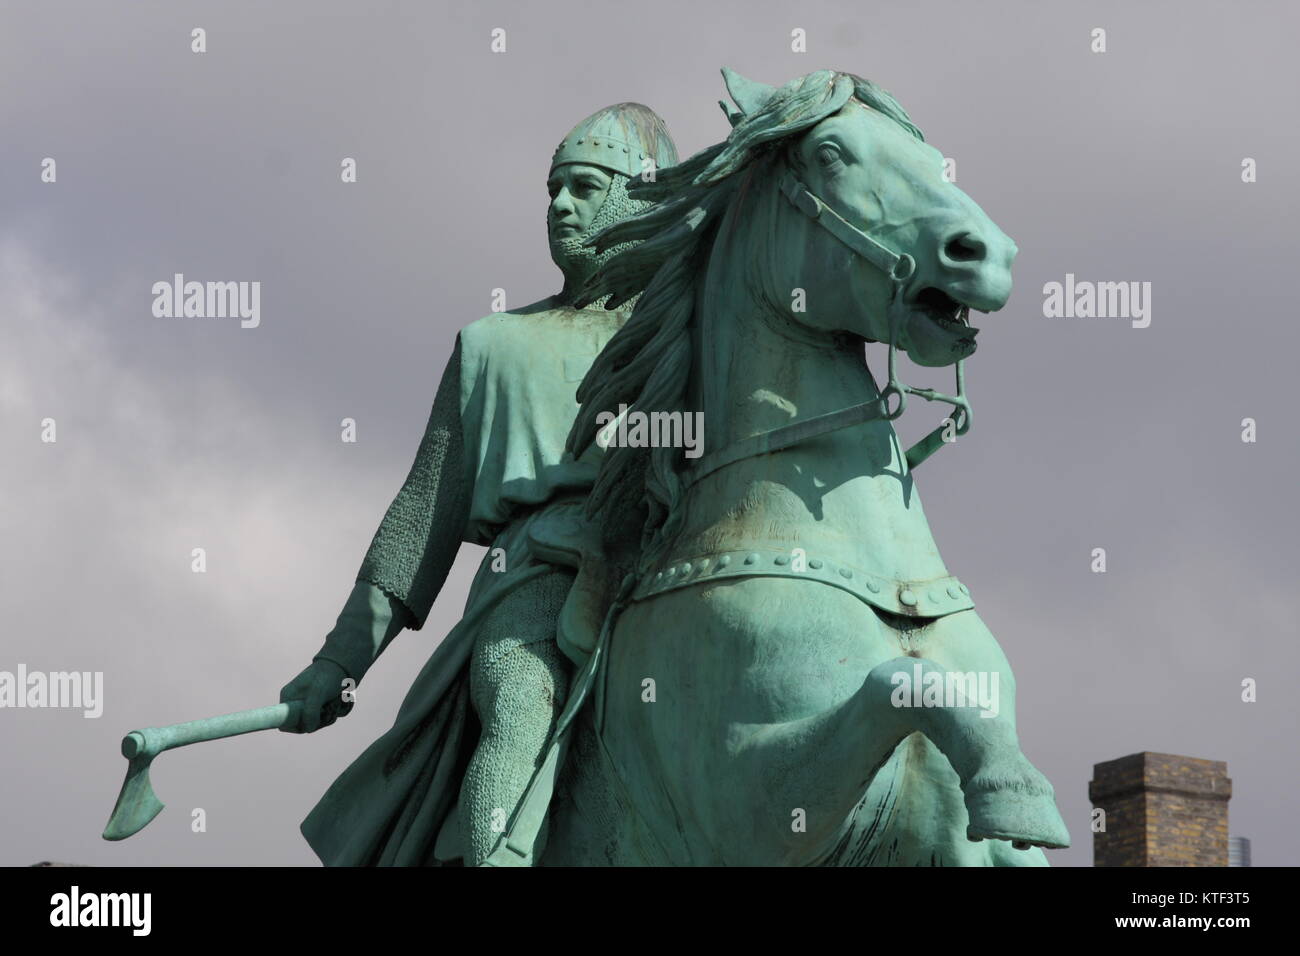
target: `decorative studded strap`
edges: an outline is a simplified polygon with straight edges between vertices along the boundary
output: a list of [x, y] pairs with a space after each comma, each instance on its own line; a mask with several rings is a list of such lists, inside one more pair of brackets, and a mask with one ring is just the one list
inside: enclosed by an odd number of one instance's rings
[[815, 581], [847, 591], [867, 603], [896, 615], [912, 617], [939, 617], [975, 607], [969, 591], [957, 578], [951, 576], [923, 581], [900, 581], [872, 574], [850, 565], [815, 556], [799, 555], [792, 551], [759, 549], [713, 553], [669, 562], [661, 571], [643, 578], [631, 597], [634, 602], [679, 588], [707, 581], [750, 576], [773, 576]]

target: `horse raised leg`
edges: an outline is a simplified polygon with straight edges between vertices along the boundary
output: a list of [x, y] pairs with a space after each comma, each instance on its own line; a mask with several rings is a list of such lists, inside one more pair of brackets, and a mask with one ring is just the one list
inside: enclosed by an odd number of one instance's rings
[[1013, 724], [1002, 715], [982, 717], [976, 703], [962, 700], [955, 706], [896, 707], [900, 677], [943, 688], [949, 671], [934, 661], [905, 656], [883, 662], [870, 671], [858, 692], [837, 708], [790, 723], [739, 729], [735, 758], [765, 763], [774, 786], [770, 792], [777, 806], [798, 806], [799, 794], [807, 794], [806, 782], [783, 773], [792, 761], [821, 761], [828, 767], [861, 768], [858, 777], [845, 773], [827, 786], [820, 799], [835, 813], [854, 804], [903, 739], [915, 732], [923, 733], [949, 761], [959, 777], [969, 818], [967, 833], [971, 839], [995, 838], [1012, 841], [1018, 848], [1068, 846], [1068, 835], [1055, 807], [1054, 792], [1049, 782], [1021, 753]]
[[[910, 644], [857, 598], [819, 583], [775, 578], [747, 578], [719, 587], [692, 587], [629, 607], [610, 647], [605, 736], [620, 777], [629, 782], [647, 818], [675, 819], [683, 846], [713, 846], [701, 863], [815, 863], [827, 858], [876, 775], [907, 737], [919, 731], [950, 761], [968, 813], [966, 837], [1007, 839], [1025, 847], [1069, 845], [1049, 783], [1020, 752], [1014, 722], [1014, 683], [1000, 653], [977, 647], [963, 655], [953, 645], [963, 635], [971, 646], [979, 635], [969, 624], [935, 622]], [[973, 706], [897, 706], [899, 675], [944, 680], [947, 668], [931, 655], [945, 650], [966, 669], [1003, 670], [1000, 712], [986, 718]], [[952, 801], [933, 789], [950, 785], [925, 773], [927, 783], [910, 798], [933, 803], [935, 841], [945, 841], [964, 822], [951, 816]], [[648, 704], [641, 688], [653, 677], [658, 697]], [[657, 843], [677, 842], [677, 833], [660, 831]], [[691, 620], [689, 631], [670, 625]]]

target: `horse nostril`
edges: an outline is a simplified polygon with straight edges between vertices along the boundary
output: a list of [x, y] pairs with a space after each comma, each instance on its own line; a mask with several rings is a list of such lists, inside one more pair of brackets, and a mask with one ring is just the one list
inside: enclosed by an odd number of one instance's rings
[[973, 233], [966, 232], [952, 238], [944, 245], [944, 255], [949, 261], [964, 262], [982, 260], [987, 255], [987, 247], [983, 240]]

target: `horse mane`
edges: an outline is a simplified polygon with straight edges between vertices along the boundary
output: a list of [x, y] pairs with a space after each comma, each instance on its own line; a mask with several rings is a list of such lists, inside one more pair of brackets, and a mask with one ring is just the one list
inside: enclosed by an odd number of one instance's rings
[[[587, 283], [578, 300], [579, 307], [607, 296], [606, 309], [636, 298], [632, 315], [599, 355], [576, 391], [580, 407], [565, 448], [579, 458], [596, 439], [598, 414], [626, 405], [629, 411], [686, 412], [697, 292], [703, 280], [718, 227], [747, 177], [735, 175], [754, 168], [757, 160], [775, 161], [779, 147], [841, 109], [852, 97], [885, 114], [920, 140], [924, 137], [890, 93], [854, 74], [824, 70], [799, 77], [774, 92], [761, 108], [739, 118], [727, 139], [676, 165], [657, 171], [653, 182], [634, 177], [627, 185], [630, 197], [655, 203], [647, 211], [605, 229], [591, 240], [599, 252], [620, 243], [637, 243], [612, 259]], [[683, 516], [679, 506], [685, 490], [678, 472], [682, 448], [637, 448], [610, 445], [607, 449], [585, 510], [601, 526], [607, 549], [628, 550], [630, 533], [640, 523], [640, 570], [645, 571], [676, 536]]]

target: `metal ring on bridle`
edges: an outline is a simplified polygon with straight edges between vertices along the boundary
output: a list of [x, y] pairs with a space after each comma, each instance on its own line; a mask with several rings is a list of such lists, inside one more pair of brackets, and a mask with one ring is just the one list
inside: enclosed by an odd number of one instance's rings
[[[896, 420], [902, 415], [906, 407], [906, 390], [891, 381], [880, 392], [879, 397], [883, 410], [882, 419], [890, 421]], [[892, 396], [898, 396], [898, 406], [892, 413], [889, 408], [889, 401]]]
[[915, 260], [909, 254], [903, 253], [898, 258], [891, 270], [891, 277], [895, 283], [900, 283], [908, 279], [915, 273], [916, 265]]

